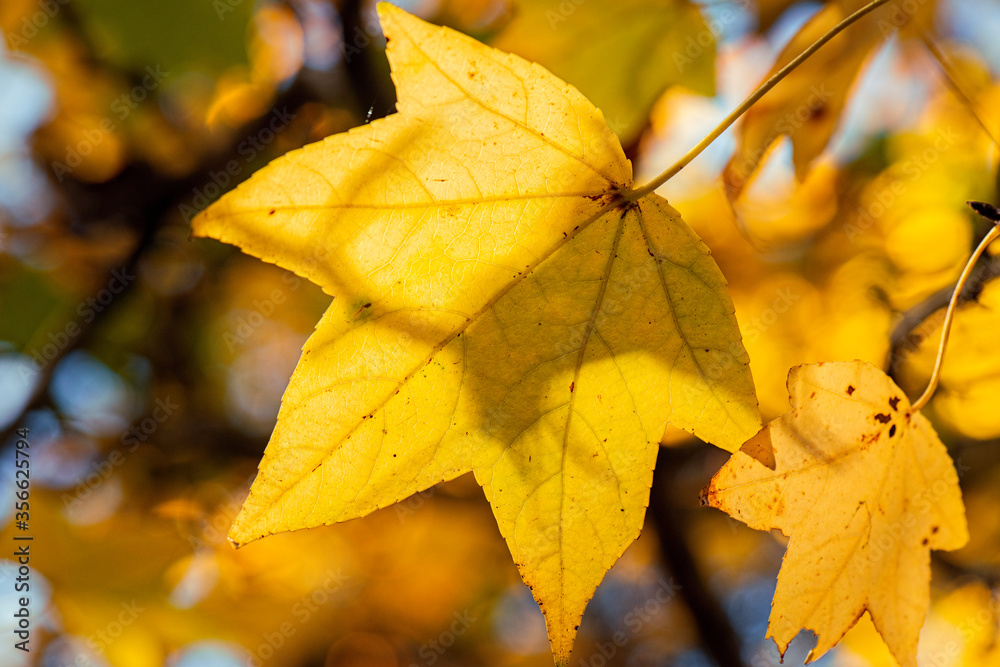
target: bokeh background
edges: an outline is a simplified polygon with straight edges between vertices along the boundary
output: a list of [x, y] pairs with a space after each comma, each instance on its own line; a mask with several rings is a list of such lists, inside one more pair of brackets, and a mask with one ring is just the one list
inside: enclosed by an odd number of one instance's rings
[[[268, 538], [235, 552], [224, 535], [248, 489], [300, 348], [329, 301], [315, 285], [212, 240], [189, 240], [189, 218], [268, 161], [294, 148], [390, 113], [395, 100], [372, 3], [350, 0], [3, 0], [0, 9], [0, 294], [0, 666], [227, 667], [551, 665], [542, 616], [519, 577], [478, 487], [469, 475], [347, 524]], [[858, 55], [857, 77], [834, 61], [815, 84], [845, 79], [849, 97], [833, 138], [801, 182], [795, 179], [788, 140], [777, 143], [733, 209], [720, 186], [720, 172], [735, 148], [731, 131], [661, 190], [705, 239], [729, 280], [766, 419], [788, 409], [784, 381], [790, 365], [862, 358], [888, 369], [912, 397], [921, 391], [931, 368], [947, 291], [986, 225], [964, 206], [967, 198], [996, 202], [1000, 126], [1000, 4], [993, 0], [909, 0], [931, 16], [924, 32], [894, 33]], [[399, 3], [413, 12], [544, 64], [591, 96], [620, 135], [641, 180], [653, 176], [694, 144], [766, 74], [783, 46], [822, 6], [786, 0], [416, 0]], [[778, 665], [777, 651], [763, 636], [784, 542], [698, 506], [698, 491], [725, 459], [724, 452], [670, 432], [661, 450], [646, 529], [602, 584], [582, 623], [573, 663], [586, 667]], [[934, 557], [933, 606], [922, 635], [920, 665], [1000, 666], [1000, 268], [992, 251], [977, 270], [956, 323], [940, 389], [928, 411], [957, 462], [973, 536], [968, 548]], [[27, 427], [31, 444], [32, 652], [13, 651], [13, 435]], [[865, 618], [820, 665], [857, 666], [893, 664]], [[813, 640], [803, 632], [785, 659], [799, 665]]]

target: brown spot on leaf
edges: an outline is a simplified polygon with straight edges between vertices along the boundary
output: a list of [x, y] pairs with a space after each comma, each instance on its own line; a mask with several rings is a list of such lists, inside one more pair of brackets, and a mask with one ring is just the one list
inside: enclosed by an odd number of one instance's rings
[[901, 398], [897, 397], [893, 397], [889, 399], [889, 401], [890, 407], [895, 411], [899, 410], [898, 409], [898, 404]]
[[929, 544], [929, 540], [928, 538], [924, 538], [922, 541], [922, 545], [926, 546], [927, 545]]
[[939, 526], [935, 526], [932, 526], [931, 530], [932, 534], [935, 534], [939, 532]]
[[894, 436], [896, 432], [897, 429], [895, 424], [893, 424], [890, 428], [889, 432], [889, 436], [890, 438]]
[[818, 106], [810, 109], [809, 114], [809, 121], [819, 121], [825, 118], [828, 114], [828, 108], [825, 103]]
[[570, 393], [573, 393], [575, 386], [575, 382], [571, 382], [569, 388]]
[[846, 392], [849, 396], [853, 394], [856, 388], [852, 385], [848, 385]]
[[[861, 438], [863, 445], [872, 444], [878, 441], [881, 434], [881, 430], [872, 434], [862, 434]], [[867, 449], [867, 447], [863, 447], [863, 449]]]
[[880, 423], [885, 424], [891, 422], [891, 416], [887, 414], [881, 413], [877, 413], [873, 418]]

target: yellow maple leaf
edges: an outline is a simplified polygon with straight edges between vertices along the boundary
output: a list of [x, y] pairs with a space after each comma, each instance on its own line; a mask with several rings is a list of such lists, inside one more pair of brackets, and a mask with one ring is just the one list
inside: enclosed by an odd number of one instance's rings
[[194, 220], [195, 235], [216, 237], [311, 279], [335, 298], [306, 345], [288, 387], [256, 480], [229, 536], [239, 545], [270, 534], [353, 519], [472, 470], [482, 486], [516, 562], [545, 613], [555, 658], [565, 665], [583, 609], [602, 577], [641, 530], [659, 440], [668, 421], [732, 452], [761, 426], [753, 385], [724, 278], [706, 248], [662, 197], [632, 190], [631, 166], [602, 116], [581, 94], [542, 68], [382, 3], [379, 8], [399, 100], [397, 114], [280, 157]]
[[779, 529], [790, 538], [777, 582], [768, 631], [782, 653], [801, 628], [812, 629], [819, 639], [809, 658], [816, 659], [835, 645], [867, 610], [899, 665], [916, 667], [917, 638], [929, 605], [930, 549], [951, 550], [963, 547], [969, 538], [957, 474], [946, 449], [925, 417], [911, 407], [906, 395], [880, 369], [864, 361], [816, 363], [795, 367], [789, 372], [788, 387], [792, 410], [769, 423], [723, 466], [703, 491], [702, 502], [718, 508], [758, 530]]

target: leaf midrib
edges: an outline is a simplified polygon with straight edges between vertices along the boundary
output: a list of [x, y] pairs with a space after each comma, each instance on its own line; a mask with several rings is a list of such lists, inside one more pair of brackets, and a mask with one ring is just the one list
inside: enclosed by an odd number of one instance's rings
[[[468, 316], [465, 323], [458, 326], [455, 330], [436, 345], [413, 366], [411, 371], [398, 381], [397, 388], [406, 385], [425, 365], [463, 333], [524, 279], [533, 274], [538, 267], [589, 227], [593, 223], [620, 206], [626, 206], [630, 203], [623, 200], [620, 195], [603, 206], [564, 238], [558, 240], [549, 251], [541, 255], [535, 263], [500, 289], [495, 296], [476, 312]], [[394, 396], [396, 392], [388, 392], [385, 398], [364, 413], [362, 418], [356, 421], [330, 451], [322, 456], [320, 465], [336, 451], [342, 444], [347, 439], [366, 423], [368, 414], [373, 414], [383, 409]], [[265, 506], [257, 511], [252, 518], [256, 519], [268, 512], [273, 506], [293, 489], [304, 481], [306, 477], [302, 476], [294, 483], [280, 492]], [[292, 409], [296, 411], [305, 407], [299, 402]]]

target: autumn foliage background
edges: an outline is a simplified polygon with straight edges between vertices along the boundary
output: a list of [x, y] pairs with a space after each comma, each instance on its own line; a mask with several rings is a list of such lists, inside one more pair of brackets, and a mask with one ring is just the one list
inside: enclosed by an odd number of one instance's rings
[[[244, 1], [5, 0], [0, 17], [7, 44], [0, 66], [0, 418], [4, 429], [0, 481], [1, 541], [10, 544], [13, 503], [11, 433], [26, 425], [32, 445], [33, 610], [33, 651], [29, 657], [0, 645], [0, 665], [224, 666], [235, 665], [551, 665], [542, 616], [520, 579], [478, 485], [467, 475], [356, 522], [272, 537], [235, 552], [224, 537], [247, 492], [300, 348], [329, 301], [315, 285], [211, 240], [188, 240], [193, 215], [277, 155], [389, 113], [395, 101], [372, 3], [317, 0]], [[921, 392], [931, 369], [947, 292], [986, 225], [964, 206], [967, 199], [997, 202], [997, 142], [1000, 131], [1000, 6], [989, 0], [914, 1], [923, 22], [816, 60], [765, 126], [796, 135], [798, 153], [825, 127], [836, 132], [808, 166], [795, 161], [787, 139], [768, 151], [732, 211], [721, 176], [737, 142], [731, 132], [660, 190], [708, 244], [730, 285], [765, 420], [787, 410], [787, 368], [806, 362], [863, 359], [887, 369], [912, 398]], [[769, 71], [781, 50], [820, 8], [820, 3], [652, 0], [476, 1], [401, 2], [408, 10], [540, 63], [579, 88], [606, 113], [642, 183], [696, 143]], [[777, 664], [777, 653], [764, 631], [783, 546], [781, 538], [749, 529], [698, 503], [698, 493], [726, 455], [679, 433], [668, 433], [658, 461], [646, 530], [601, 585], [579, 629], [574, 665], [714, 665], [738, 654], [751, 667]], [[956, 462], [968, 512], [971, 543], [959, 552], [935, 555], [931, 611], [921, 639], [920, 665], [1000, 665], [1000, 441], [999, 260], [991, 253], [973, 276], [970, 303], [959, 312], [939, 391], [927, 411]], [[892, 665], [872, 627], [863, 621], [821, 665]], [[9, 637], [13, 562], [0, 564], [0, 629]], [[802, 634], [785, 660], [799, 663], [813, 640]]]

